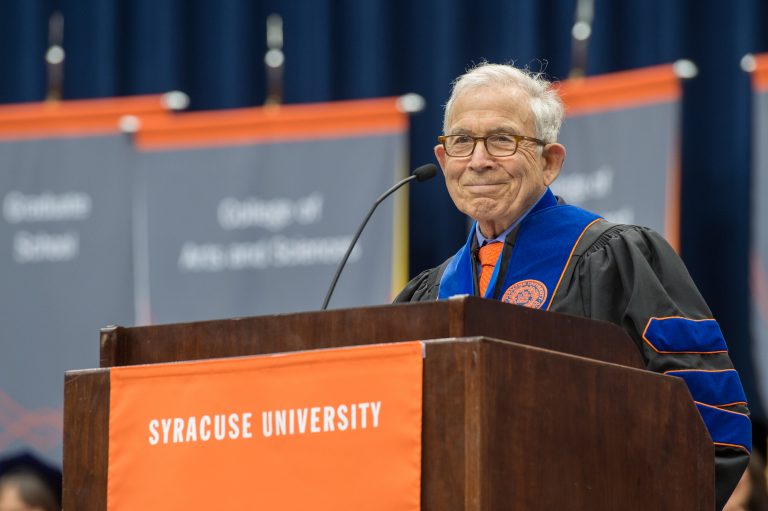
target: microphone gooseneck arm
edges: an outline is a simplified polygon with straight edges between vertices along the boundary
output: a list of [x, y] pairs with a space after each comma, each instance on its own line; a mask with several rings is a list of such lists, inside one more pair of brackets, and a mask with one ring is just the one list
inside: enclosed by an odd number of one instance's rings
[[344, 267], [362, 232], [378, 205], [399, 188], [408, 183], [415, 180], [419, 182], [425, 181], [435, 176], [437, 167], [433, 164], [427, 164], [419, 167], [408, 177], [397, 183], [385, 192], [377, 199], [369, 210], [365, 218], [355, 233], [345, 254], [341, 260], [338, 266], [321, 308], [321, 310], [326, 310], [331, 297]]

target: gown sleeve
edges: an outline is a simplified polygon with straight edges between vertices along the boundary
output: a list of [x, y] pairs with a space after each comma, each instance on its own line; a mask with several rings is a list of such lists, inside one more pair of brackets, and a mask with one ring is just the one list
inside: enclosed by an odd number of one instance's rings
[[401, 303], [427, 301], [433, 301], [437, 299], [440, 282], [443, 272], [450, 261], [449, 259], [439, 266], [422, 272], [411, 280], [395, 298], [392, 303]]
[[751, 426], [745, 395], [738, 375], [729, 357], [726, 344], [720, 329], [680, 258], [659, 234], [647, 228], [632, 226], [616, 226], [603, 234], [583, 253], [562, 296], [553, 306], [551, 310], [609, 321], [619, 325], [630, 335], [643, 355], [647, 369], [682, 378], [686, 383], [714, 443], [717, 509], [722, 509], [748, 463], [751, 446]]

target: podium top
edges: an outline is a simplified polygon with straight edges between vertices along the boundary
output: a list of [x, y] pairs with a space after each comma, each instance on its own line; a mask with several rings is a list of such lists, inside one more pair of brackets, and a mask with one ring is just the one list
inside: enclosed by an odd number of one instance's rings
[[479, 336], [495, 338], [635, 368], [644, 368], [641, 352], [625, 332], [613, 324], [569, 315], [526, 308], [471, 296], [462, 296], [443, 301], [320, 311], [138, 327], [110, 327], [102, 329], [100, 343], [100, 364], [102, 368], [118, 366], [276, 353], [377, 343]]

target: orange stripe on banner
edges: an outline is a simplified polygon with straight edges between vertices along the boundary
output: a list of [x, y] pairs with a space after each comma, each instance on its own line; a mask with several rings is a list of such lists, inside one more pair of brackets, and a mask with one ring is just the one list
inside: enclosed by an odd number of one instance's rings
[[71, 101], [43, 102], [0, 106], [0, 139], [25, 139], [51, 135], [71, 135], [119, 133], [118, 122], [123, 115], [150, 116], [166, 115], [166, 108], [163, 103], [161, 94], [143, 96]]
[[763, 92], [768, 91], [768, 53], [755, 56], [756, 68], [752, 75], [754, 85], [757, 90]]
[[559, 86], [559, 93], [565, 104], [567, 116], [583, 115], [603, 111], [676, 100], [681, 97], [681, 88], [679, 78], [675, 75], [672, 65], [663, 65], [646, 68], [578, 79], [571, 79], [561, 82]]
[[155, 118], [143, 124], [136, 137], [136, 144], [140, 149], [147, 150], [207, 146], [235, 145], [268, 141], [329, 138], [344, 135], [360, 135], [404, 132], [407, 128], [407, 115], [397, 109], [395, 98], [386, 98], [326, 103], [250, 108], [237, 110], [190, 113], [175, 117]]

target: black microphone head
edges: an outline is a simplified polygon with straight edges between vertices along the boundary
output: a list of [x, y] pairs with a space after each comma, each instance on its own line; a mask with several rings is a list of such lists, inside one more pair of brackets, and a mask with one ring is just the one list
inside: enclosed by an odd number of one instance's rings
[[429, 163], [419, 167], [413, 171], [412, 175], [416, 176], [416, 181], [420, 182], [428, 180], [434, 177], [437, 172], [437, 168], [435, 164]]

